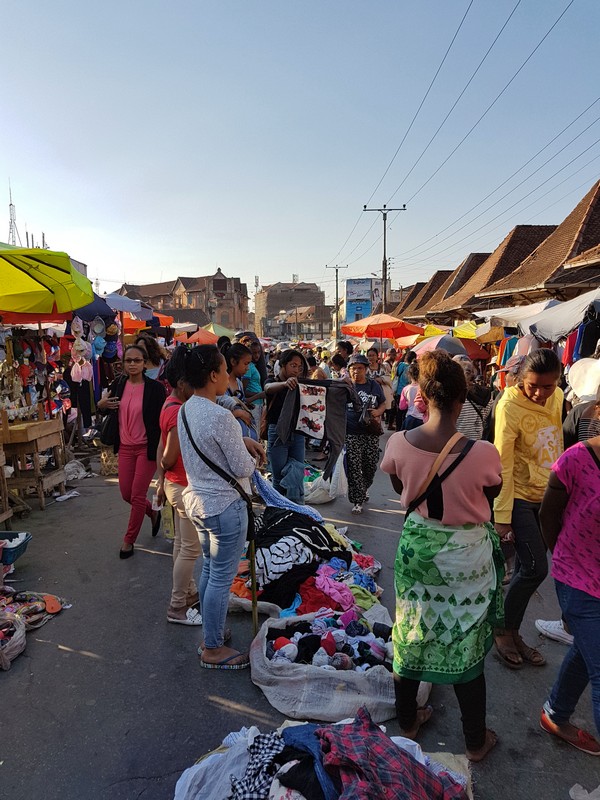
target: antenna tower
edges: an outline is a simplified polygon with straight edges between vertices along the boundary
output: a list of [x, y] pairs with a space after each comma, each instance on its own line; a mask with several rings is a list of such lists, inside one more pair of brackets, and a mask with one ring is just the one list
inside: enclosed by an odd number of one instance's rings
[[12, 201], [12, 195], [9, 181], [9, 225], [8, 244], [16, 246], [18, 240], [19, 246], [22, 246], [20, 236], [16, 224], [16, 218], [15, 207]]

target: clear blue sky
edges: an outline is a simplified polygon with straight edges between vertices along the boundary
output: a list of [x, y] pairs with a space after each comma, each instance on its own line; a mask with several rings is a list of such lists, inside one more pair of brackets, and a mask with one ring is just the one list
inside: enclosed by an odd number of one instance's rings
[[[594, 125], [518, 189], [517, 184], [600, 116], [600, 102], [482, 206], [431, 242], [424, 243], [485, 197], [600, 96], [599, 1], [577, 0], [482, 122], [434, 178], [410, 200], [496, 97], [568, 4], [568, 0], [523, 0], [438, 136], [398, 193], [394, 193], [443, 119], [518, 0], [475, 0], [423, 107], [381, 186], [372, 194], [401, 141], [470, 1], [444, 0], [369, 2], [354, 0], [250, 0], [206, 2], [199, 0], [107, 0], [96, 5], [69, 0], [14, 2], [0, 4], [2, 109], [0, 142], [0, 240], [7, 240], [9, 177], [22, 239], [26, 229], [88, 264], [90, 278], [100, 277], [102, 292], [116, 289], [121, 282], [149, 282], [212, 272], [216, 266], [252, 285], [256, 274], [264, 284], [293, 277], [320, 282], [332, 297], [333, 275], [324, 264], [350, 264], [346, 276], [362, 276], [381, 270], [381, 218], [360, 212], [364, 203], [409, 206], [390, 227], [388, 241], [393, 287], [429, 277], [437, 268], [453, 268], [471, 251], [491, 251], [515, 223], [559, 223], [600, 175], [600, 122]], [[452, 232], [483, 210], [482, 217], [451, 237]], [[590, 150], [552, 179], [552, 175], [591, 145]], [[509, 191], [509, 195], [489, 211], [486, 207]]]

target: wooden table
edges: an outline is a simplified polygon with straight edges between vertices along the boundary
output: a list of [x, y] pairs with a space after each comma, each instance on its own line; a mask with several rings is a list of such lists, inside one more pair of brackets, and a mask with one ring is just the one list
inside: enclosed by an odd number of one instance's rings
[[[0, 523], [4, 522], [6, 530], [11, 530], [10, 518], [12, 517], [13, 513], [9, 503], [7, 481], [4, 470], [4, 467], [6, 463], [6, 457], [4, 451], [0, 445]], [[1, 575], [0, 577], [0, 586], [2, 582]]]
[[[16, 490], [20, 494], [31, 487], [36, 489], [41, 510], [45, 509], [45, 492], [57, 486], [63, 494], [65, 491], [65, 474], [64, 470], [65, 454], [62, 416], [47, 420], [7, 424], [3, 414], [3, 423], [0, 429], [3, 446], [7, 461], [14, 469], [14, 475], [7, 479], [7, 488]], [[51, 470], [42, 470], [40, 455], [48, 449], [52, 450], [56, 467]], [[33, 468], [27, 469], [28, 458], [32, 460]]]

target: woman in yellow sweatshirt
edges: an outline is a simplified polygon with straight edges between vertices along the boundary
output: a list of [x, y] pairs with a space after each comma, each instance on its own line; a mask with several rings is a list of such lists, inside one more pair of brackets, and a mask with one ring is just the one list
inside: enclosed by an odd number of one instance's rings
[[561, 364], [555, 353], [547, 349], [540, 349], [527, 356], [522, 365], [517, 385], [506, 390], [496, 408], [494, 443], [499, 451], [502, 463], [503, 487], [494, 504], [495, 527], [503, 541], [514, 541], [517, 558], [514, 573], [505, 598], [505, 629], [496, 631], [495, 642], [499, 656], [508, 667], [519, 670], [525, 662], [538, 666], [545, 664], [545, 659], [537, 649], [528, 646], [521, 637], [519, 630], [530, 598], [546, 577], [548, 569], [546, 549], [540, 530], [538, 514], [552, 466], [563, 451], [562, 424], [563, 392], [558, 386], [561, 375]]

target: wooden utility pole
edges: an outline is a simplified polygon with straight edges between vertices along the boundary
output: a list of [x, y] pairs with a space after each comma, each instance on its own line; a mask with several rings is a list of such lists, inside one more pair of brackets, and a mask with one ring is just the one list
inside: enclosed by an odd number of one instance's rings
[[363, 211], [374, 211], [382, 213], [383, 219], [383, 251], [382, 274], [383, 291], [382, 312], [386, 314], [387, 296], [387, 284], [388, 278], [387, 251], [386, 247], [387, 237], [387, 216], [388, 212], [402, 211], [406, 211], [406, 204], [403, 205], [402, 208], [388, 209], [385, 203], [382, 208], [367, 208], [366, 204], [363, 207]]
[[337, 265], [333, 266], [326, 265], [326, 268], [335, 269], [335, 329], [333, 338], [337, 340], [339, 333], [339, 270], [348, 268], [348, 265], [341, 266]]

